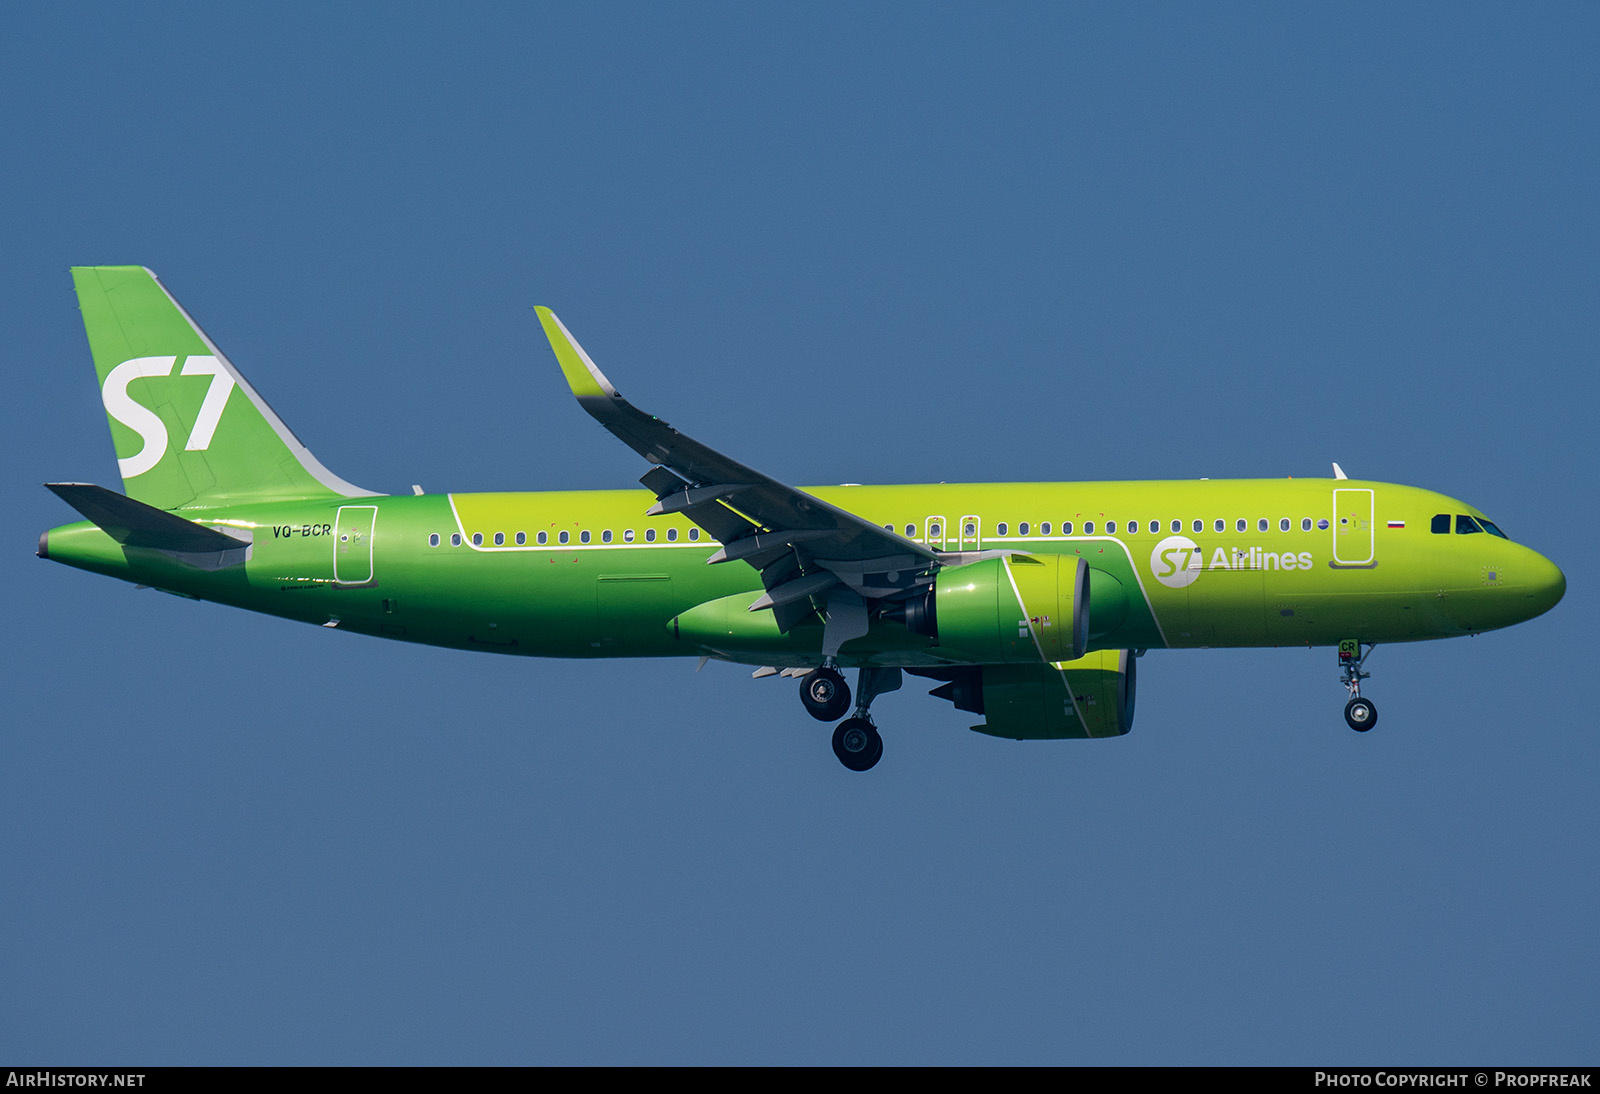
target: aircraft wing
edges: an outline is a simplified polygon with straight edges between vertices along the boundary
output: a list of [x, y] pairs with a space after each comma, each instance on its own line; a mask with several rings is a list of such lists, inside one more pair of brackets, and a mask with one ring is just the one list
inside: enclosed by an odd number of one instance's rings
[[812, 615], [812, 596], [824, 602], [831, 590], [840, 585], [867, 599], [894, 599], [913, 591], [940, 563], [940, 556], [925, 546], [752, 469], [683, 434], [663, 420], [640, 411], [623, 398], [549, 308], [535, 309], [574, 395], [589, 414], [656, 467], [640, 480], [658, 496], [649, 514], [681, 513], [723, 543], [708, 563], [742, 560], [760, 570], [766, 592], [751, 605], [751, 611], [774, 608], [782, 631]]

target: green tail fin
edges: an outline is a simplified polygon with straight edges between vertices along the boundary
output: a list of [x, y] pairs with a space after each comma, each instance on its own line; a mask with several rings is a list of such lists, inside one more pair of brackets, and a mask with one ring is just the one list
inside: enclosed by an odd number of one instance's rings
[[254, 500], [372, 495], [330, 473], [302, 444], [147, 268], [137, 266], [73, 267], [72, 273], [127, 496], [162, 510]]

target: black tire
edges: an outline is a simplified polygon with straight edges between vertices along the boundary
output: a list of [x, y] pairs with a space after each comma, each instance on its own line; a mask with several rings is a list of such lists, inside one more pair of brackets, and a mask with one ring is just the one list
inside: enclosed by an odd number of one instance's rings
[[1376, 725], [1378, 716], [1376, 706], [1369, 700], [1358, 697], [1350, 700], [1345, 709], [1345, 718], [1350, 728], [1358, 732], [1367, 732]]
[[819, 721], [832, 722], [843, 716], [850, 708], [852, 694], [841, 673], [831, 668], [817, 668], [801, 679], [800, 688], [801, 699], [807, 711]]
[[865, 771], [871, 769], [881, 759], [883, 747], [881, 736], [871, 722], [864, 718], [852, 718], [844, 721], [835, 729], [832, 739], [832, 747], [837, 757], [844, 766], [853, 771]]

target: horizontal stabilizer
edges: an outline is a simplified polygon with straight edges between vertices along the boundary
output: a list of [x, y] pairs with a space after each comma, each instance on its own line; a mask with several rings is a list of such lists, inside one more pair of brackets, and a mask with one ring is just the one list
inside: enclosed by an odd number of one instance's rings
[[[198, 524], [97, 485], [70, 483], [46, 483], [49, 489], [123, 546], [158, 550], [179, 555], [205, 568], [216, 568], [244, 560], [244, 552], [251, 542], [247, 534], [238, 536]], [[236, 551], [237, 558], [226, 557]]]

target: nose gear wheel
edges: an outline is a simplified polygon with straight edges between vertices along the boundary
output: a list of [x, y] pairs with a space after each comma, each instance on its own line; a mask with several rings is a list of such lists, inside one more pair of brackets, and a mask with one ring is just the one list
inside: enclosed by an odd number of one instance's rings
[[1344, 712], [1345, 719], [1350, 728], [1358, 732], [1366, 732], [1376, 725], [1378, 716], [1376, 705], [1361, 696], [1360, 682], [1372, 675], [1361, 670], [1367, 658], [1375, 648], [1375, 644], [1367, 644], [1366, 653], [1361, 652], [1362, 643], [1354, 638], [1340, 641], [1338, 652], [1342, 683], [1348, 690], [1350, 697]]

